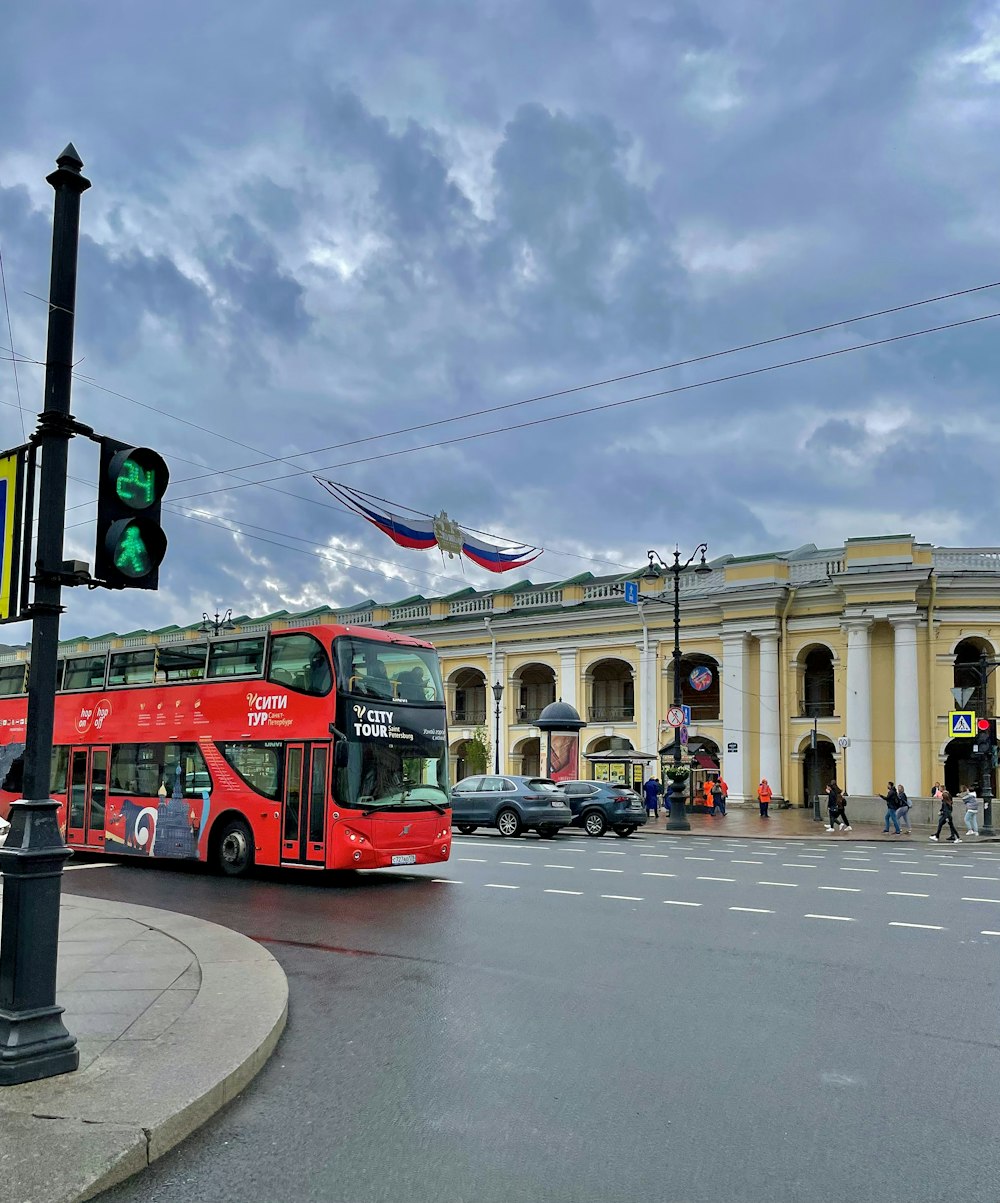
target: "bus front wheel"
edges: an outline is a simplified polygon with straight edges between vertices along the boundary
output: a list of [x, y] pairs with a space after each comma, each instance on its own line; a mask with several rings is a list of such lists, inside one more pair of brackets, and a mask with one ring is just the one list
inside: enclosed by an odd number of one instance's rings
[[252, 832], [244, 819], [235, 818], [226, 823], [221, 832], [216, 844], [216, 863], [220, 872], [228, 876], [243, 876], [252, 868], [254, 861], [254, 848]]

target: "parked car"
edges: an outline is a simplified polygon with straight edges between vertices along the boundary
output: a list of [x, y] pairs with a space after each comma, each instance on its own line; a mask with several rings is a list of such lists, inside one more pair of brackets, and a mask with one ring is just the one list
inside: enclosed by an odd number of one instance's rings
[[463, 834], [469, 834], [480, 826], [497, 828], [505, 836], [519, 836], [524, 830], [535, 829], [542, 838], [552, 838], [560, 829], [570, 825], [572, 815], [566, 799], [554, 782], [545, 777], [505, 776], [479, 776], [466, 778], [456, 784], [451, 791], [453, 823]]
[[627, 786], [591, 781], [560, 781], [558, 788], [565, 796], [573, 814], [572, 825], [580, 827], [590, 836], [599, 837], [610, 828], [619, 836], [625, 837], [630, 835], [647, 821], [647, 815], [640, 796]]

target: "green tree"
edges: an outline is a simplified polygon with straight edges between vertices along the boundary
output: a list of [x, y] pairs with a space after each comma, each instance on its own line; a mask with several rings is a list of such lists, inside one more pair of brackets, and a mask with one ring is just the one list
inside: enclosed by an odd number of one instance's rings
[[467, 773], [470, 775], [486, 773], [489, 769], [491, 753], [492, 750], [488, 734], [484, 726], [478, 726], [466, 743], [464, 751], [464, 759]]

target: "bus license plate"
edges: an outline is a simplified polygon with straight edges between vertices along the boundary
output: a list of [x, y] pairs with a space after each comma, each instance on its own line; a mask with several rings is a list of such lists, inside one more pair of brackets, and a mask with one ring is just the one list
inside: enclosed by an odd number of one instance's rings
[[405, 855], [395, 855], [391, 857], [391, 865], [407, 865], [416, 863], [416, 854], [407, 854]]

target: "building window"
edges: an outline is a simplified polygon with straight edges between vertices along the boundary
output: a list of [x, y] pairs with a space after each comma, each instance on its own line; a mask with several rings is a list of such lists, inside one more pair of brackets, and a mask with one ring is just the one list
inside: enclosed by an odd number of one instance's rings
[[801, 716], [813, 718], [818, 717], [832, 717], [835, 713], [835, 699], [833, 657], [829, 647], [813, 647], [807, 654], [803, 663], [803, 676]]

